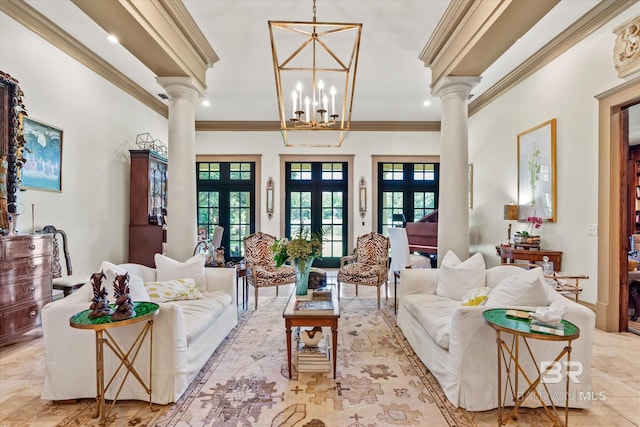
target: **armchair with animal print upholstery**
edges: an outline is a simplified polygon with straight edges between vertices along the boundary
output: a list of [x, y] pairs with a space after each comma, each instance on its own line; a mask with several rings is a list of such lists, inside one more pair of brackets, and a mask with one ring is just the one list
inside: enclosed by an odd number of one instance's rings
[[387, 299], [388, 289], [389, 251], [389, 238], [376, 232], [372, 232], [358, 237], [356, 247], [355, 254], [350, 256], [342, 257], [340, 263], [340, 267], [337, 277], [337, 287], [339, 296], [341, 283], [348, 283], [356, 285], [356, 296], [358, 296], [358, 285], [377, 287], [377, 296], [378, 310], [380, 307], [380, 287], [384, 284], [387, 286], [385, 296]]
[[283, 265], [277, 268], [274, 258], [272, 247], [276, 239], [274, 236], [259, 231], [244, 238], [245, 258], [246, 266], [248, 270], [247, 280], [249, 285], [253, 286], [255, 290], [255, 308], [257, 311], [258, 305], [258, 289], [262, 287], [276, 286], [276, 297], [278, 294], [278, 286], [288, 284], [295, 283], [296, 278], [294, 268], [289, 265]]

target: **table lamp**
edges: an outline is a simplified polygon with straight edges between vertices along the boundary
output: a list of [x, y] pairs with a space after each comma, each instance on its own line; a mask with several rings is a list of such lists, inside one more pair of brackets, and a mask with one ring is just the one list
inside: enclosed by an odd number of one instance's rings
[[[504, 220], [513, 221], [517, 221], [519, 218], [519, 206], [514, 204], [510, 204], [508, 205], [504, 205]], [[511, 246], [511, 235], [512, 225], [510, 222], [508, 225], [508, 238], [507, 245]]]

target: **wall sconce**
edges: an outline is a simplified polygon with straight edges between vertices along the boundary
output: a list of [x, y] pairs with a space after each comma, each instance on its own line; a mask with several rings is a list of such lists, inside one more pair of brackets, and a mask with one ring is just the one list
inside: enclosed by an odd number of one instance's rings
[[272, 218], [274, 211], [274, 183], [272, 177], [269, 177], [267, 181], [266, 192], [266, 212], [270, 220]]
[[359, 210], [361, 218], [364, 219], [364, 218], [366, 214], [366, 182], [364, 177], [363, 175], [360, 179], [359, 184]]

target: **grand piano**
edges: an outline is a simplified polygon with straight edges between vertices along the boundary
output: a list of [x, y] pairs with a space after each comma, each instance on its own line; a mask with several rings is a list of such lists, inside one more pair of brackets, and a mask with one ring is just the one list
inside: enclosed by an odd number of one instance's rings
[[438, 215], [438, 210], [435, 211], [423, 217], [415, 222], [407, 222], [405, 226], [410, 250], [413, 251], [431, 254], [437, 254]]

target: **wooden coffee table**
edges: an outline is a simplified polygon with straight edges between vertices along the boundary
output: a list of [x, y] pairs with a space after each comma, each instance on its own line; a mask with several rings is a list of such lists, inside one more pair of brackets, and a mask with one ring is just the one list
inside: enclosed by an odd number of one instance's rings
[[287, 349], [287, 361], [288, 365], [289, 379], [292, 378], [291, 360], [292, 354], [292, 327], [306, 326], [315, 327], [331, 327], [332, 339], [333, 378], [336, 379], [337, 345], [338, 321], [340, 317], [339, 308], [339, 303], [335, 287], [332, 286], [333, 313], [329, 314], [314, 314], [298, 313], [293, 309], [296, 301], [295, 286], [283, 313], [283, 317], [285, 321]]

